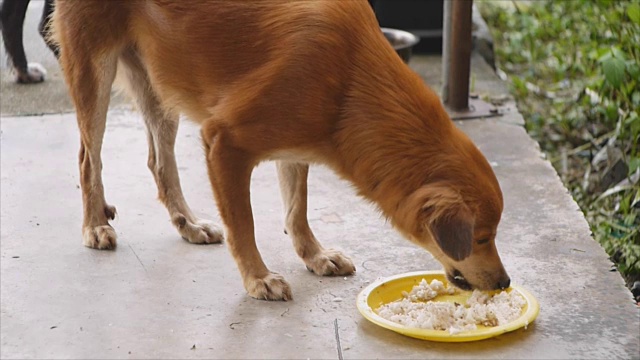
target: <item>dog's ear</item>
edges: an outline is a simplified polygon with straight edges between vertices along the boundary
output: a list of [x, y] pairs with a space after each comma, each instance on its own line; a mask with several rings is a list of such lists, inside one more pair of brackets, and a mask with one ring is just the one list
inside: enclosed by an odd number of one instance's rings
[[[472, 213], [460, 194], [445, 183], [436, 183], [423, 186], [408, 197], [401, 208], [400, 216], [407, 220], [406, 224], [411, 231], [412, 227], [419, 232], [425, 230], [429, 231], [439, 247], [447, 256], [456, 261], [460, 261], [466, 258], [471, 254], [473, 241], [474, 219]], [[416, 221], [414, 224], [411, 220]]]
[[426, 223], [434, 238], [442, 251], [453, 260], [460, 261], [468, 257], [472, 251], [474, 219], [470, 210], [459, 193], [450, 187], [443, 184], [428, 185], [424, 189], [425, 201], [423, 205], [423, 209]]
[[430, 223], [430, 229], [434, 238], [443, 252], [452, 259], [456, 261], [461, 261], [468, 257], [472, 252], [473, 232], [473, 219], [469, 211], [466, 206], [463, 205], [452, 209]]

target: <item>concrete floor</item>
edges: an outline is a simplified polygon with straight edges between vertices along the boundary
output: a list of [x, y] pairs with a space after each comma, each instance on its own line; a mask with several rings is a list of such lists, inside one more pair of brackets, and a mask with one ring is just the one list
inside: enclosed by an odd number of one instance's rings
[[[12, 116], [39, 113], [33, 109], [69, 110], [65, 104], [42, 99], [66, 98], [63, 84], [50, 82], [46, 88], [20, 87], [21, 105], [12, 101], [17, 95], [2, 68], [2, 116], [0, 130], [1, 189], [0, 294], [0, 358], [338, 358], [333, 321], [338, 321], [344, 358], [528, 358], [638, 358], [640, 353], [639, 310], [602, 249], [591, 237], [587, 223], [553, 169], [522, 127], [522, 118], [508, 102], [503, 117], [457, 123], [475, 141], [493, 165], [505, 195], [505, 209], [496, 242], [512, 280], [530, 290], [541, 303], [540, 316], [526, 329], [477, 343], [459, 344], [434, 343], [408, 338], [380, 328], [361, 317], [354, 302], [359, 290], [379, 277], [417, 270], [439, 269], [438, 263], [427, 253], [401, 238], [370, 205], [356, 196], [348, 184], [323, 167], [311, 168], [308, 215], [318, 238], [326, 245], [339, 247], [353, 258], [359, 271], [352, 277], [320, 278], [308, 272], [293, 251], [290, 241], [282, 231], [282, 211], [273, 163], [258, 166], [253, 175], [252, 198], [260, 251], [270, 267], [284, 275], [293, 287], [293, 302], [264, 302], [246, 296], [239, 275], [225, 245], [196, 246], [181, 240], [156, 197], [155, 185], [146, 167], [147, 148], [140, 114], [115, 105], [109, 115], [103, 155], [106, 199], [118, 208], [119, 216], [113, 224], [120, 238], [117, 251], [95, 251], [80, 245], [81, 201], [76, 160], [79, 145], [74, 113], [39, 116]], [[183, 121], [176, 145], [184, 193], [196, 214], [219, 221], [208, 181], [197, 126]], [[475, 91], [487, 96], [502, 96], [506, 91], [487, 66], [474, 57]], [[439, 59], [417, 57], [411, 65], [432, 84], [438, 85]], [[29, 18], [37, 17], [39, 2], [31, 5]], [[47, 65], [50, 74], [58, 71], [54, 63]]]

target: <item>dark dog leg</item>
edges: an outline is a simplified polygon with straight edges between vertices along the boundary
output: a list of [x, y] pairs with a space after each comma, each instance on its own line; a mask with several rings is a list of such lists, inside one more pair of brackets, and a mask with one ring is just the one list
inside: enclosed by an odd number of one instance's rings
[[44, 8], [41, 20], [39, 24], [39, 31], [47, 45], [51, 50], [58, 59], [59, 57], [59, 47], [48, 37], [49, 31], [49, 27], [51, 20], [51, 16], [53, 12], [54, 8], [54, 0], [45, 0]]
[[29, 68], [24, 50], [23, 41], [23, 28], [24, 20], [28, 5], [30, 0], [4, 0], [0, 12], [0, 21], [2, 25], [2, 34], [8, 56], [14, 67], [17, 73], [17, 77], [16, 81], [19, 83], [35, 83], [44, 81], [44, 72], [40, 65]]

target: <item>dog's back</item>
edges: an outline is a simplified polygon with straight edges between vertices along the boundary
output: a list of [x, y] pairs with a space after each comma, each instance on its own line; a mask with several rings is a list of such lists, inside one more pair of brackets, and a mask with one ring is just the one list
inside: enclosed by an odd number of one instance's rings
[[[233, 98], [234, 113], [241, 104], [261, 102], [272, 104], [277, 100], [281, 114], [274, 114], [280, 122], [290, 118], [315, 118], [332, 109], [337, 109], [336, 104], [318, 103], [318, 100], [336, 98], [351, 59], [353, 42], [363, 40], [353, 36], [356, 28], [368, 27], [377, 29], [377, 24], [360, 14], [366, 10], [367, 3], [347, 1], [272, 1], [260, 2], [188, 0], [184, 1], [155, 0], [151, 1], [86, 1], [70, 3], [61, 1], [56, 11], [56, 37], [63, 43], [67, 38], [84, 43], [82, 50], [91, 53], [118, 53], [132, 46], [140, 57], [164, 106], [185, 112], [195, 121], [201, 122], [214, 116], [229, 121], [225, 114], [226, 100]], [[83, 54], [74, 53], [72, 57], [82, 62]], [[269, 94], [278, 94], [278, 99], [271, 99]], [[316, 80], [313, 75], [323, 76]]]

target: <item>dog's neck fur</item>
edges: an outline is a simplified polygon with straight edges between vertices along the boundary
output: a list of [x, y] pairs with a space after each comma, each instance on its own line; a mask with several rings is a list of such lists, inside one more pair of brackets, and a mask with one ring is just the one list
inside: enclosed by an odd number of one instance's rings
[[355, 66], [352, 71], [351, 85], [347, 92], [342, 114], [334, 139], [342, 163], [338, 167], [339, 172], [355, 184], [360, 195], [374, 202], [389, 219], [405, 233], [410, 233], [415, 224], [411, 223], [411, 219], [402, 219], [408, 215], [398, 213], [403, 202], [416, 190], [411, 184], [425, 184], [439, 180], [444, 158], [457, 144], [444, 143], [442, 139], [451, 139], [450, 133], [457, 131], [449, 118], [435, 93], [425, 85], [418, 75], [402, 62], [390, 47], [381, 46], [376, 49], [367, 48], [360, 51], [377, 51], [375, 55], [365, 57], [379, 59], [377, 63], [354, 61], [367, 68]]

